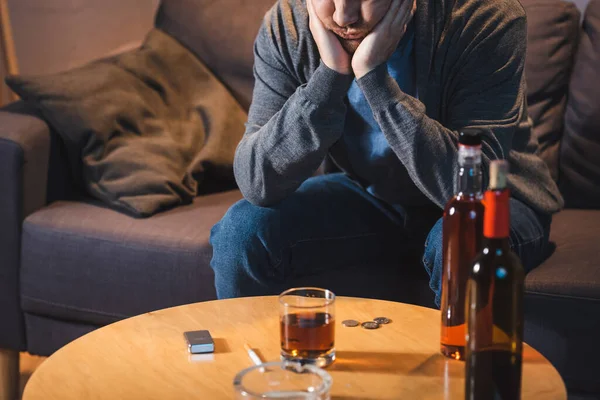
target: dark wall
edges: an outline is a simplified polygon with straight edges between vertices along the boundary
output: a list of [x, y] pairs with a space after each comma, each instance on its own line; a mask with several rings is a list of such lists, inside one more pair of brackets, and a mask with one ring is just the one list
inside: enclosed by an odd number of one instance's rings
[[[148, 30], [152, 27], [154, 15], [160, 0], [8, 0], [18, 61], [21, 73], [26, 74], [39, 74], [55, 72], [77, 66], [98, 57], [137, 46]], [[6, 88], [3, 87], [3, 98], [6, 99]]]

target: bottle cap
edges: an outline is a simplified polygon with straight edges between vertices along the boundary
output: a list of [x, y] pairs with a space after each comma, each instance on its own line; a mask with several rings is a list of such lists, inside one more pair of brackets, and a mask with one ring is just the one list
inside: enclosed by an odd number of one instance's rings
[[495, 160], [490, 163], [489, 176], [489, 190], [501, 190], [507, 187], [507, 178], [509, 171], [509, 165], [507, 161], [503, 160]]
[[466, 146], [480, 146], [482, 142], [481, 136], [481, 132], [477, 130], [473, 129], [466, 129], [459, 132], [459, 144]]

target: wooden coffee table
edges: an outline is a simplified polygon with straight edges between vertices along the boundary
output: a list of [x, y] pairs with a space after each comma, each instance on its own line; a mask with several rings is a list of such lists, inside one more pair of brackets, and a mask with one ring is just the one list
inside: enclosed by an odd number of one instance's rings
[[[148, 313], [101, 328], [65, 346], [45, 361], [32, 376], [25, 389], [24, 400], [161, 399], [230, 399], [234, 396], [232, 382], [237, 372], [252, 365], [242, 345], [247, 342], [266, 360], [278, 360], [279, 354], [278, 297], [259, 297], [199, 303]], [[439, 353], [440, 311], [404, 304], [384, 301], [339, 297], [336, 301], [336, 338], [337, 360], [328, 370], [333, 378], [332, 399], [463, 399], [464, 363], [446, 359]], [[524, 357], [523, 399], [566, 400], [566, 389], [557, 371], [542, 355], [529, 346], [525, 346]], [[189, 356], [182, 332], [209, 328], [215, 341], [216, 351], [213, 355]], [[379, 316], [391, 318], [393, 322], [376, 330], [343, 327], [340, 322], [345, 319], [368, 320]]]

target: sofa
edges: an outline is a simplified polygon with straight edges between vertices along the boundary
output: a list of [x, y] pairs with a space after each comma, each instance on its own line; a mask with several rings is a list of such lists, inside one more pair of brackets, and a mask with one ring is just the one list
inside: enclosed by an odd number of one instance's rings
[[[212, 250], [208, 242], [210, 229], [242, 195], [237, 190], [201, 195], [191, 203], [147, 218], [134, 218], [109, 208], [77, 188], [59, 136], [36, 110], [21, 101], [0, 109], [0, 322], [0, 347], [6, 355], [21, 351], [47, 356], [71, 341], [99, 327], [140, 313], [183, 304], [216, 299], [210, 262]], [[600, 86], [593, 71], [600, 71], [600, 0], [591, 0], [585, 12], [569, 1], [558, 0], [522, 0], [529, 19], [526, 70], [529, 106], [535, 133], [541, 143], [540, 152], [564, 194], [568, 207], [553, 218], [551, 238], [553, 249], [545, 262], [526, 277], [525, 339], [551, 361], [563, 376], [570, 394], [600, 396], [600, 349], [595, 343], [600, 335], [600, 164]], [[253, 83], [252, 44], [262, 18], [274, 0], [162, 0], [154, 25], [184, 45], [206, 64], [246, 111], [250, 105]], [[303, 277], [289, 284], [326, 286], [341, 295], [381, 298], [433, 307], [433, 296], [428, 286], [428, 277], [420, 263], [421, 249], [415, 249], [414, 256], [396, 270], [373, 273], [366, 265], [343, 274], [333, 271], [324, 275]]]

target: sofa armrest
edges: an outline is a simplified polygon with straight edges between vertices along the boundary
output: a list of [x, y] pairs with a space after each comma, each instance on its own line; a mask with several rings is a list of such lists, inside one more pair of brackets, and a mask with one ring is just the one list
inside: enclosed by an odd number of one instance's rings
[[22, 313], [20, 307], [19, 278], [22, 223], [25, 217], [46, 204], [46, 196], [51, 136], [49, 127], [42, 119], [26, 111], [23, 105], [18, 103], [0, 110], [0, 319], [3, 327], [0, 331], [0, 348], [7, 348], [17, 350], [24, 350], [26, 346]]

